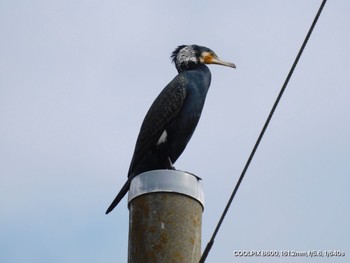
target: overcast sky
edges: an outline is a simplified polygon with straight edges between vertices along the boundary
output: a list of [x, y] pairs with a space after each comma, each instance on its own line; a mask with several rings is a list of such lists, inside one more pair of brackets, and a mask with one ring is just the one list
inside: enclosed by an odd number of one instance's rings
[[[237, 64], [237, 70], [211, 65], [212, 81], [203, 113], [195, 134], [175, 166], [203, 177], [206, 202], [203, 218], [202, 247], [207, 243], [307, 32], [320, 5], [321, 0], [207, 1], [104, 1], [60, 0], [37, 1], [1, 0], [0, 8], [0, 262], [8, 263], [39, 262], [62, 263], [127, 262], [128, 211], [125, 199], [108, 217], [103, 213], [125, 181], [139, 128], [146, 112], [156, 96], [177, 73], [169, 57], [176, 46], [183, 44], [199, 44], [213, 49], [219, 57]], [[348, 0], [334, 0], [327, 3], [313, 34], [217, 237], [206, 262], [349, 262], [350, 252], [350, 120], [350, 20]], [[235, 250], [338, 250], [346, 253], [345, 258], [239, 258], [232, 255]]]

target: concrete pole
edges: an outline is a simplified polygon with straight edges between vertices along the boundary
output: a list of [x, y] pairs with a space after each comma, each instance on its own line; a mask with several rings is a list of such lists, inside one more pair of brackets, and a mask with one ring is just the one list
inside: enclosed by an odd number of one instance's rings
[[198, 263], [201, 255], [201, 236], [202, 214], [204, 207], [204, 199], [202, 187], [197, 177], [191, 174], [185, 172], [174, 170], [156, 170], [141, 174], [134, 178], [131, 184], [129, 192], [129, 234], [128, 263], [181, 263]]

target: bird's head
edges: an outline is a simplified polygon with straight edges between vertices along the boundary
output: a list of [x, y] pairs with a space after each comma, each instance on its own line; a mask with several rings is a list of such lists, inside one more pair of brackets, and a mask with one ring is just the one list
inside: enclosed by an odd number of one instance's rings
[[236, 68], [235, 64], [228, 62], [223, 61], [219, 59], [215, 52], [208, 48], [203, 46], [193, 45], [181, 45], [176, 48], [173, 52], [171, 56], [172, 60], [175, 64], [178, 71], [179, 72], [190, 69], [200, 64], [216, 64]]

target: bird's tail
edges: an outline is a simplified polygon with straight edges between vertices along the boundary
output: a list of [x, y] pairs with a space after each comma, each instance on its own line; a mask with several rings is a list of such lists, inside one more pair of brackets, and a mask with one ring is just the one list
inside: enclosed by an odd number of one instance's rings
[[133, 178], [133, 176], [129, 176], [128, 179], [119, 192], [111, 204], [108, 208], [106, 212], [106, 214], [110, 213], [119, 203], [121, 201], [128, 191], [130, 186], [131, 181]]

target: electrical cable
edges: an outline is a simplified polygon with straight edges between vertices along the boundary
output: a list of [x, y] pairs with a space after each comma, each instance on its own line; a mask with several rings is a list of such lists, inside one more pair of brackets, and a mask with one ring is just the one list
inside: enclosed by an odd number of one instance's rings
[[214, 240], [228, 211], [232, 202], [241, 183], [252, 160], [259, 145], [270, 122], [275, 111], [284, 92], [295, 69], [309, 39], [316, 24], [325, 4], [326, 4], [327, 0], [323, 0], [319, 9], [308, 32], [300, 49], [289, 72], [285, 81], [270, 112], [266, 121], [254, 146], [241, 174], [231, 195], [225, 208], [215, 229], [212, 236], [205, 249], [200, 259], [199, 263], [204, 263], [214, 243]]

